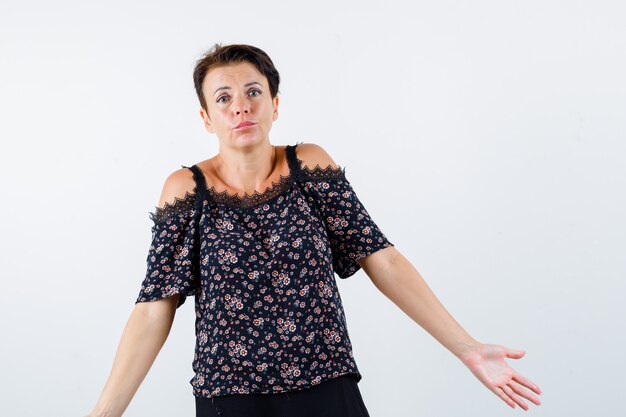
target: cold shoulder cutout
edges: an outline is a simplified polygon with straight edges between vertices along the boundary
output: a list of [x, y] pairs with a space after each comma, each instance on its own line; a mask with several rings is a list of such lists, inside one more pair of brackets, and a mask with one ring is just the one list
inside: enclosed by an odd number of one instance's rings
[[167, 177], [164, 183], [159, 201], [159, 203], [150, 214], [150, 218], [156, 222], [161, 221], [166, 217], [177, 211], [183, 210], [194, 204], [197, 187], [197, 183], [194, 177], [196, 174], [188, 167], [182, 165], [180, 169], [176, 170]]
[[[162, 206], [156, 206], [154, 211], [148, 214], [153, 222], [151, 243], [148, 250], [146, 275], [135, 303], [161, 299], [177, 294], [181, 294], [176, 309], [186, 302], [186, 297], [197, 294], [199, 279], [196, 260], [199, 243], [197, 233], [197, 216], [200, 210], [203, 194], [202, 190], [203, 180], [199, 175], [199, 170], [195, 167], [187, 167], [183, 165], [181, 170], [176, 171], [168, 177], [165, 183], [161, 197]], [[192, 180], [193, 188], [189, 190], [189, 176]]]
[[323, 147], [314, 143], [306, 143], [302, 142], [297, 144], [297, 156], [303, 168], [307, 168], [310, 171], [316, 168], [325, 168], [330, 166], [332, 169], [336, 170], [340, 168], [337, 164]]
[[301, 160], [297, 153], [297, 144], [292, 150], [292, 157], [295, 161], [294, 168], [303, 182], [303, 187], [308, 198], [319, 210], [327, 232], [333, 256], [332, 260], [334, 270], [340, 278], [346, 279], [362, 268], [357, 261], [379, 250], [393, 245], [382, 232], [360, 200], [346, 176], [344, 167], [337, 165], [323, 148], [315, 144], [305, 144], [307, 148], [308, 164]]

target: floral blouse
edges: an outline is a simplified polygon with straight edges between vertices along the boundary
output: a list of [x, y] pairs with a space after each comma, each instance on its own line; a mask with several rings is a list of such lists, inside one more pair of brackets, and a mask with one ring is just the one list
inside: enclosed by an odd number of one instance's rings
[[341, 298], [333, 274], [347, 279], [361, 268], [356, 260], [393, 245], [379, 229], [357, 197], [342, 167], [310, 168], [297, 158], [297, 144], [285, 148], [290, 172], [264, 192], [241, 197], [207, 187], [202, 171], [195, 165], [191, 166], [196, 183], [194, 190], [152, 212], [152, 241], [148, 250], [146, 275], [135, 303], [157, 300], [180, 293], [177, 309], [185, 302], [187, 296], [195, 296], [195, 353], [192, 367], [195, 374], [190, 381], [194, 396], [208, 398], [233, 394], [276, 393], [307, 388], [344, 374], [354, 374], [358, 381], [362, 378], [354, 358]]

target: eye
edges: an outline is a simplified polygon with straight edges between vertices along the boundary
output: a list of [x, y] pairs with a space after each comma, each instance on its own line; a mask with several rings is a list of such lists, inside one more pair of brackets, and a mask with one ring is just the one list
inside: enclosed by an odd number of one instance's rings
[[[228, 97], [227, 95], [222, 95], [215, 101], [218, 103], [223, 103], [225, 102], [221, 100]], [[256, 89], [253, 89], [249, 90], [249, 93], [258, 93], [257, 95], [254, 95], [254, 97], [258, 96], [258, 94], [262, 94], [260, 90]]]

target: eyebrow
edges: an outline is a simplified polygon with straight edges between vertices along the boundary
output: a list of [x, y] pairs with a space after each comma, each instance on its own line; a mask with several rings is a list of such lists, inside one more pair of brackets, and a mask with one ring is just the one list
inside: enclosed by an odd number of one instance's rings
[[[231, 89], [231, 87], [227, 86], [217, 88], [214, 92], [214, 96], [219, 90], [230, 89]], [[262, 87], [262, 86], [259, 82], [253, 81], [255, 82], [250, 82], [244, 85], [244, 87], [248, 87], [248, 86], [256, 84]]]

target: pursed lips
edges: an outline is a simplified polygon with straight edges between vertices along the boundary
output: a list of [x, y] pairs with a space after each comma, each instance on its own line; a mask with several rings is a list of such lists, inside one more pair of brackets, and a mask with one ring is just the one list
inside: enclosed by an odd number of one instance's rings
[[243, 122], [239, 124], [234, 128], [236, 129], [243, 128], [255, 125], [257, 123], [249, 122]]

